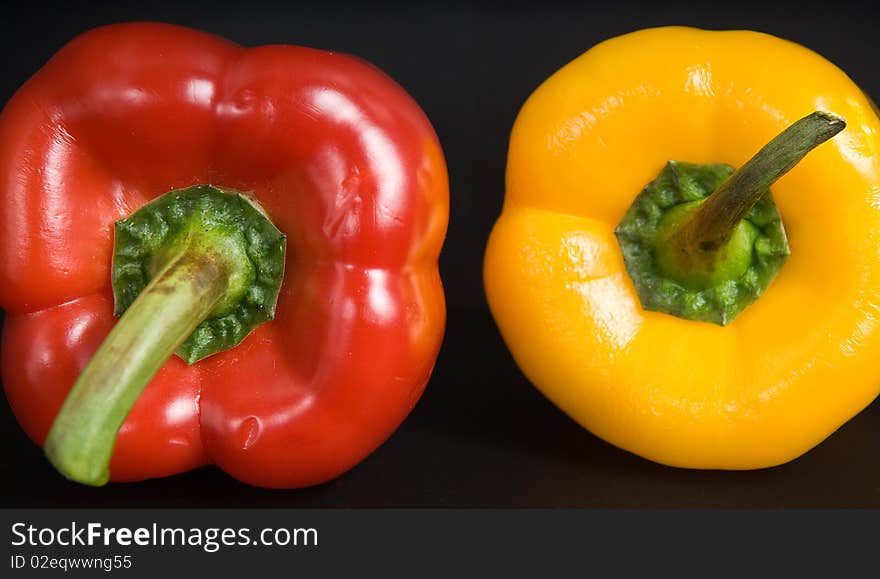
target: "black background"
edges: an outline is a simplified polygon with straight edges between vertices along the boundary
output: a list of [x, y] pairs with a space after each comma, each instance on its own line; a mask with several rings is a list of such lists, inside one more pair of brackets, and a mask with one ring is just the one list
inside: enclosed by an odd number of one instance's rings
[[643, 27], [679, 24], [718, 29], [746, 28], [768, 32], [806, 45], [841, 67], [874, 99], [880, 97], [878, 11], [867, 4], [730, 2], [709, 7], [697, 3], [565, 2], [467, 4], [459, 2], [212, 2], [99, 2], [53, 6], [35, 2], [7, 9], [2, 15], [0, 97], [2, 103], [60, 47], [78, 33], [97, 25], [134, 20], [155, 20], [186, 25], [216, 33], [245, 45], [277, 43], [299, 44], [353, 53], [373, 62], [401, 83], [427, 112], [443, 144], [451, 175], [451, 218], [441, 266], [449, 309], [447, 335], [431, 382], [414, 412], [392, 438], [358, 467], [334, 481], [304, 490], [274, 491], [246, 487], [211, 466], [166, 479], [92, 489], [66, 482], [49, 467], [39, 450], [21, 433], [5, 401], [0, 404], [0, 438], [3, 442], [0, 507], [134, 507], [153, 506], [186, 507], [275, 506], [302, 507], [880, 507], [880, 401], [871, 406], [807, 455], [781, 467], [751, 472], [686, 471], [656, 465], [608, 445], [577, 426], [528, 384], [507, 352], [485, 304], [481, 276], [482, 250], [502, 202], [507, 139], [516, 114], [526, 97], [550, 74], [601, 40]]

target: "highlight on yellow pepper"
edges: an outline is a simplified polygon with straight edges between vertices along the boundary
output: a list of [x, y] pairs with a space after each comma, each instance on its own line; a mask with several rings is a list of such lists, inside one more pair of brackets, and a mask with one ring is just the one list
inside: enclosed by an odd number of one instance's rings
[[608, 442], [656, 462], [686, 468], [753, 469], [786, 463], [809, 450], [866, 407], [880, 392], [880, 120], [870, 100], [838, 67], [803, 46], [764, 33], [668, 27], [637, 31], [602, 42], [556, 72], [531, 95], [517, 117], [510, 140], [503, 211], [493, 229], [485, 254], [484, 281], [489, 305], [505, 341], [524, 374], [546, 396], [581, 425]]

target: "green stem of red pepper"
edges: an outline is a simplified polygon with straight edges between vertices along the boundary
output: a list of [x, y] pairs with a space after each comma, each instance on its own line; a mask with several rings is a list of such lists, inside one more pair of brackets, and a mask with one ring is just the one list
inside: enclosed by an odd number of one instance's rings
[[109, 464], [117, 432], [145, 386], [179, 346], [209, 314], [223, 295], [229, 278], [227, 267], [218, 260], [185, 253], [157, 276], [139, 296], [113, 329], [76, 382], [54, 423], [45, 444], [45, 452], [57, 469], [68, 478], [85, 484], [102, 485], [109, 479]]
[[238, 193], [209, 186], [199, 186], [171, 192], [117, 223], [113, 270], [113, 286], [119, 320], [77, 380], [61, 408], [45, 442], [46, 456], [66, 478], [97, 487], [109, 481], [109, 465], [118, 431], [144, 388], [175, 351], [189, 363], [238, 344], [258, 324], [272, 318], [284, 269], [285, 239], [253, 201]]

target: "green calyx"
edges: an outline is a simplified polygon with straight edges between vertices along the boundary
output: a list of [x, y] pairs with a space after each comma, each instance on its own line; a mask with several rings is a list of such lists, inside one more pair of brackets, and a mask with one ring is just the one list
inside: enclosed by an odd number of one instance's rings
[[167, 193], [116, 224], [112, 276], [116, 313], [120, 318], [71, 388], [43, 445], [48, 459], [68, 479], [97, 487], [110, 479], [109, 465], [118, 432], [144, 388], [175, 351], [189, 364], [240, 343], [257, 325], [273, 317], [284, 271], [285, 239], [255, 202], [239, 192], [203, 185]]
[[641, 191], [615, 230], [628, 272], [644, 309], [673, 315], [684, 319], [727, 325], [767, 289], [789, 256], [790, 250], [781, 218], [768, 188], [812, 150], [845, 128], [844, 120], [829, 113], [815, 112], [794, 123], [771, 141], [738, 170], [723, 164], [698, 164], [670, 161], [656, 178]]
[[716, 251], [709, 252], [694, 259], [669, 240], [717, 188], [734, 173], [734, 168], [724, 164], [697, 164], [669, 161], [655, 180], [649, 183], [638, 196], [615, 231], [623, 252], [626, 267], [644, 309], [661, 312], [690, 320], [709, 322], [724, 325], [731, 321], [767, 288], [790, 254], [790, 250], [780, 215], [769, 193], [761, 197], [734, 229], [729, 241]]
[[146, 205], [128, 217], [116, 222], [112, 275], [115, 315], [122, 315], [159, 272], [184, 254], [195, 255], [219, 262], [228, 275], [223, 295], [208, 315], [176, 350], [177, 354], [189, 364], [238, 344], [259, 324], [273, 318], [284, 270], [285, 237], [269, 220], [253, 199], [239, 192], [208, 185], [171, 191]]

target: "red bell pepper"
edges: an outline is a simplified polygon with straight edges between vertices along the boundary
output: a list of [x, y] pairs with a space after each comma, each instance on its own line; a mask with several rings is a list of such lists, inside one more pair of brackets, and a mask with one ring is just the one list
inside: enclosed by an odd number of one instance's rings
[[[444, 332], [445, 304], [437, 264], [448, 218], [448, 181], [440, 145], [426, 116], [401, 87], [373, 66], [351, 56], [292, 46], [240, 47], [219, 37], [172, 25], [137, 23], [96, 28], [71, 41], [19, 90], [0, 114], [0, 305], [7, 312], [2, 345], [2, 378], [8, 400], [24, 431], [42, 447], [52, 428], [53, 463], [109, 460], [109, 480], [128, 481], [165, 476], [213, 462], [237, 479], [259, 486], [293, 488], [327, 481], [357, 464], [386, 439], [414, 407], [432, 371]], [[209, 190], [230, 207], [251, 207], [248, 197], [228, 194], [228, 189], [249, 193], [286, 238], [287, 252], [277, 305], [258, 288], [227, 295], [236, 277], [223, 242], [186, 261], [180, 239], [202, 239], [200, 226], [214, 222], [197, 195]], [[237, 345], [189, 365], [171, 350], [192, 361], [212, 352], [188, 349], [193, 325], [216, 323], [236, 299], [252, 300], [265, 320]], [[139, 226], [162, 230], [176, 209], [136, 211], [168, 191], [191, 204], [187, 233], [155, 243]], [[131, 270], [151, 284], [134, 300], [119, 270], [133, 251], [145, 261]], [[83, 372], [112, 327], [129, 326], [105, 345], [87, 372]], [[251, 229], [225, 224], [229, 234], [251, 243]], [[101, 474], [82, 477], [59, 468], [69, 477], [90, 484], [103, 484]], [[113, 246], [125, 236], [143, 245], [135, 250]], [[245, 263], [249, 277], [259, 280], [263, 267]], [[118, 323], [113, 313], [118, 311], [132, 305]], [[130, 375], [147, 373], [142, 387]], [[284, 249], [280, 233], [271, 251]]]

